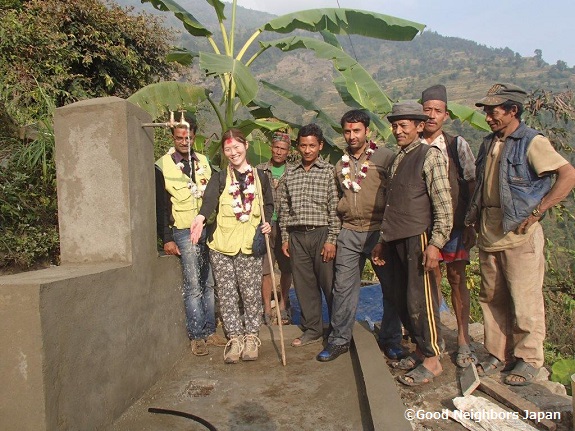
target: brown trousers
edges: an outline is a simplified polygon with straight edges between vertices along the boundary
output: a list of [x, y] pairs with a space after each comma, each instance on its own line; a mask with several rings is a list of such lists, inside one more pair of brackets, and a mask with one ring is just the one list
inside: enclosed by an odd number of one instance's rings
[[536, 367], [541, 367], [544, 361], [543, 346], [545, 335], [545, 314], [542, 290], [545, 260], [543, 252], [544, 240], [542, 228], [538, 226], [528, 240], [519, 246], [506, 250], [494, 252], [479, 251], [481, 278], [481, 286], [479, 298], [484, 317], [485, 346], [489, 353], [502, 361], [511, 361], [514, 357], [525, 361]]

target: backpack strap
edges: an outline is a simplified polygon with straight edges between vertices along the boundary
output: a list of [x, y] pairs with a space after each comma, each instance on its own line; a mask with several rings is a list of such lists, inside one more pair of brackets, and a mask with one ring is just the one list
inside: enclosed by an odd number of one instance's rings
[[457, 149], [457, 145], [459, 136], [454, 137], [444, 132], [443, 133], [446, 141], [446, 145], [449, 157], [455, 164], [459, 178], [464, 179], [463, 169], [460, 162], [458, 153]]

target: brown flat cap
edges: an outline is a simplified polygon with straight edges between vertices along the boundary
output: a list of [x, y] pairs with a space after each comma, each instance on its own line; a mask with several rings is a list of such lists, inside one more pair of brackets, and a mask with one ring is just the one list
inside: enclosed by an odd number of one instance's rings
[[474, 104], [478, 107], [487, 106], [497, 106], [509, 101], [517, 102], [523, 104], [527, 96], [526, 91], [519, 87], [513, 84], [503, 83], [497, 83], [491, 87], [484, 98], [483, 98]]
[[425, 114], [424, 114], [422, 105], [414, 101], [409, 101], [407, 102], [400, 102], [393, 105], [391, 113], [387, 117], [388, 121], [391, 123], [395, 121], [405, 119], [426, 121], [429, 117]]

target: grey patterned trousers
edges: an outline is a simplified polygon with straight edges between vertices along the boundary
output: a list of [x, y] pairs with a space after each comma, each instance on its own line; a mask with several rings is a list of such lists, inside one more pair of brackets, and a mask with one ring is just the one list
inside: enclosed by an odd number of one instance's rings
[[[261, 294], [262, 258], [240, 253], [233, 256], [226, 255], [210, 249], [210, 262], [215, 280], [217, 294], [219, 299], [220, 313], [227, 337], [259, 332], [261, 316], [263, 312]], [[240, 311], [240, 299], [243, 306], [243, 319]]]

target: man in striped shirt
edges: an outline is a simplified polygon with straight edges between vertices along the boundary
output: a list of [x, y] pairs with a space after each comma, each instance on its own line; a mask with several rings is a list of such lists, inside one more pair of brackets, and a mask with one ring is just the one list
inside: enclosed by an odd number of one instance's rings
[[[437, 147], [426, 145], [421, 136], [428, 116], [424, 114], [422, 106], [414, 101], [394, 104], [388, 119], [392, 126], [392, 131], [400, 149], [391, 166], [386, 205], [383, 216], [381, 240], [372, 253], [375, 265], [391, 265], [394, 279], [393, 285], [396, 310], [416, 345], [416, 351], [410, 356], [392, 364], [394, 368], [409, 370], [405, 375], [398, 378], [401, 383], [412, 386], [428, 383], [441, 373], [440, 350], [441, 337], [439, 329], [438, 293], [432, 271], [438, 266], [441, 250], [449, 238], [453, 220], [452, 203], [445, 159]], [[382, 258], [385, 254], [387, 262]]]
[[334, 278], [334, 261], [336, 250], [336, 243], [341, 224], [337, 214], [338, 193], [333, 166], [318, 156], [324, 145], [323, 133], [317, 124], [309, 124], [300, 129], [297, 139], [298, 150], [302, 161], [289, 167], [283, 187], [281, 204], [278, 216], [282, 237], [282, 251], [290, 258], [294, 286], [302, 314], [301, 318], [302, 334], [292, 342], [292, 346], [297, 347], [321, 341], [323, 337], [322, 302], [322, 291], [331, 314], [332, 291]]

